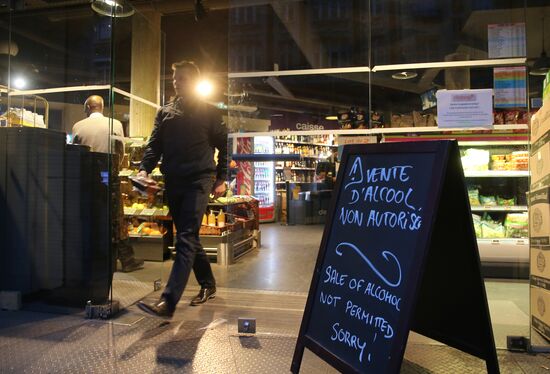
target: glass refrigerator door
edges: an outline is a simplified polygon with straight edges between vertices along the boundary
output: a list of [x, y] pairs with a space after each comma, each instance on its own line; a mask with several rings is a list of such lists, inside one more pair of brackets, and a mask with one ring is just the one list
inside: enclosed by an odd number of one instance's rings
[[[275, 179], [274, 162], [254, 162], [254, 194], [259, 200], [259, 206], [260, 222], [273, 222], [275, 219]], [[273, 137], [267, 136], [254, 137], [254, 154], [274, 154], [274, 141]]]

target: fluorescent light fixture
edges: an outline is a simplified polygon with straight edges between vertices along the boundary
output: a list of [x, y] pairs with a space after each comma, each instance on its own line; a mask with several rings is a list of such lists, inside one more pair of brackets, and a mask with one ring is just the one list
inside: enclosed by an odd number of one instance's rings
[[213, 91], [213, 87], [212, 83], [206, 80], [202, 80], [204, 81], [199, 82], [196, 87], [196, 92], [199, 96], [204, 98], [209, 96], [211, 95]]
[[336, 121], [338, 120], [338, 116], [332, 115], [328, 115], [330, 116], [326, 116], [325, 119], [331, 121]]
[[17, 77], [13, 80], [13, 84], [16, 89], [24, 89], [27, 85], [27, 81], [22, 77]]
[[114, 0], [93, 0], [91, 4], [92, 9], [99, 14], [104, 16], [121, 18], [126, 17], [132, 16], [134, 13], [134, 8], [123, 0], [116, 1]]

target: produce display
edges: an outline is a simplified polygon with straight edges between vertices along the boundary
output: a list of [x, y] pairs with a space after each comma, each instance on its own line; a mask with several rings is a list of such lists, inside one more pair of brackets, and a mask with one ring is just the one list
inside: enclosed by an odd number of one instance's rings
[[496, 220], [486, 213], [482, 216], [475, 214], [472, 215], [476, 236], [479, 238], [489, 239], [500, 238], [528, 238], [528, 213], [524, 212], [525, 213], [512, 213], [506, 214], [503, 221]]

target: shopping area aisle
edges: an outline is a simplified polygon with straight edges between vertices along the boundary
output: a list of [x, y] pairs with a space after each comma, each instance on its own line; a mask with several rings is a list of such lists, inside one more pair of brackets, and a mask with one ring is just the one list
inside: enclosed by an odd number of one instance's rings
[[[84, 320], [83, 313], [63, 316], [25, 311], [15, 312], [0, 312], [0, 373], [30, 372], [37, 373], [96, 373], [288, 373], [307, 296], [307, 292], [322, 234], [322, 226], [282, 226], [278, 224], [262, 225], [263, 242], [262, 248], [243, 257], [238, 263], [227, 268], [214, 265], [219, 287], [217, 297], [201, 307], [189, 307], [188, 303], [198, 289], [193, 278], [171, 322], [167, 322], [145, 316], [133, 305], [112, 321]], [[510, 352], [504, 349], [507, 334], [528, 335], [528, 283], [499, 280], [486, 281], [501, 367], [502, 373], [549, 373], [550, 354], [532, 355]], [[412, 333], [407, 346], [402, 373], [484, 373], [484, 362], [434, 341]], [[334, 373], [335, 371], [314, 355], [306, 353], [302, 367], [304, 373]], [[242, 336], [237, 333], [237, 317], [253, 317], [257, 319], [258, 333], [252, 336]], [[154, 292], [146, 298], [154, 301], [159, 295]], [[163, 266], [170, 267], [167, 261]]]

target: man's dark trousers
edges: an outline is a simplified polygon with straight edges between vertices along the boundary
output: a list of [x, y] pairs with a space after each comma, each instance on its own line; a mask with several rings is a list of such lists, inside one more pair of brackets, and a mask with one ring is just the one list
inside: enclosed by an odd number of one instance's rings
[[170, 212], [176, 228], [176, 255], [168, 282], [162, 296], [171, 308], [175, 308], [183, 293], [192, 268], [201, 288], [210, 288], [215, 286], [215, 281], [208, 258], [199, 240], [199, 232], [203, 216], [206, 210], [213, 183], [212, 177], [192, 178], [182, 178], [166, 176], [165, 181], [166, 190]]

